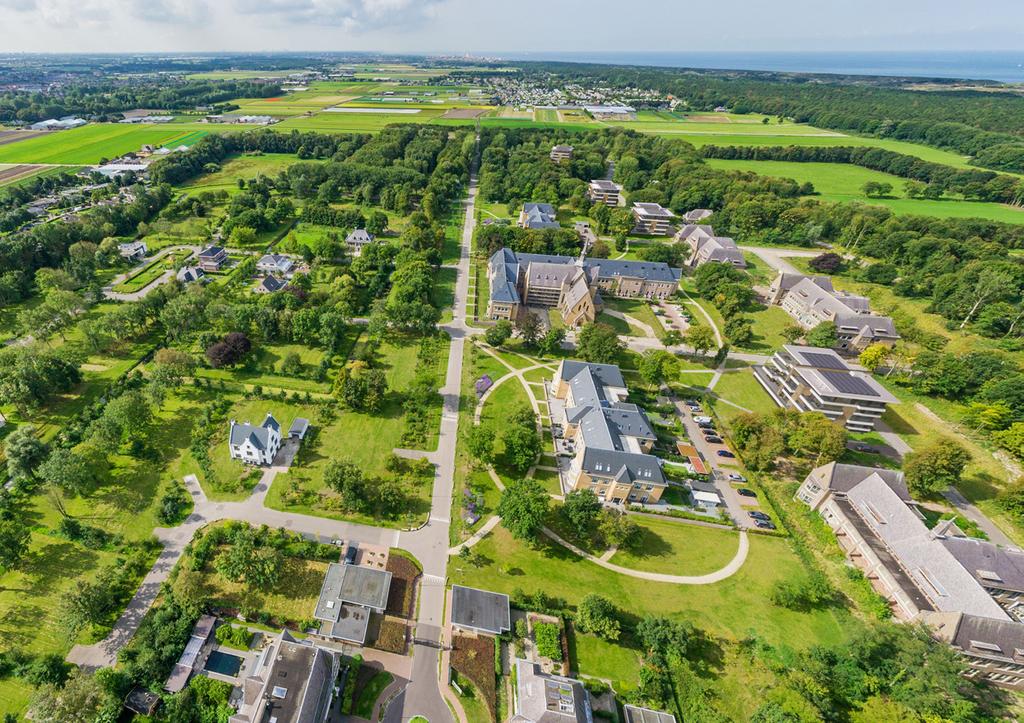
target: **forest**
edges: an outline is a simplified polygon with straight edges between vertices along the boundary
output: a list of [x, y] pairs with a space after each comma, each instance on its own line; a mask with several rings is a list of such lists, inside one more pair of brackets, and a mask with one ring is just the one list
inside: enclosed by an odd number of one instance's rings
[[147, 80], [127, 84], [111, 81], [78, 81], [67, 84], [54, 93], [28, 93], [13, 91], [0, 91], [0, 123], [19, 121], [29, 123], [70, 115], [82, 116], [90, 120], [105, 121], [119, 119], [124, 111], [140, 108], [150, 108], [170, 110], [192, 110], [199, 106], [211, 106], [239, 98], [262, 98], [273, 97], [282, 93], [278, 84], [244, 81], [186, 80], [170, 76], [158, 83]]

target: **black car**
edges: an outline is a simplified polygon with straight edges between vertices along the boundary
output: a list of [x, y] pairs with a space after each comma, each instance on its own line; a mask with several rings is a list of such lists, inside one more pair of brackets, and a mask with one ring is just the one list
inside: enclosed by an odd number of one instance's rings
[[763, 520], [755, 520], [755, 526], [761, 529], [775, 530], [776, 526], [771, 521]]
[[718, 436], [717, 430], [710, 428], [703, 428], [701, 429], [703, 436], [707, 436], [711, 435]]
[[719, 444], [723, 443], [722, 438], [714, 435], [705, 436], [705, 442], [713, 444]]
[[771, 518], [766, 514], [760, 511], [754, 510], [748, 512], [748, 516], [756, 520], [771, 521]]
[[758, 495], [754, 491], [748, 488], [739, 488], [737, 491], [739, 495], [747, 497], [755, 497]]
[[716, 452], [717, 456], [728, 458], [735, 458], [735, 455], [731, 451], [722, 449]]
[[689, 399], [684, 401], [684, 404], [691, 407], [696, 406], [700, 406], [700, 401], [696, 400]]
[[357, 556], [358, 548], [354, 543], [350, 543], [345, 553], [344, 560], [345, 564], [354, 564]]

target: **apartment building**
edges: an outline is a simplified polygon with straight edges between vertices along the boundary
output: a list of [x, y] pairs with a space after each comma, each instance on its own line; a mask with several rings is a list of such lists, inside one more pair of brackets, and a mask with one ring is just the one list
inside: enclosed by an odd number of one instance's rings
[[588, 190], [588, 196], [591, 201], [596, 204], [604, 204], [610, 207], [615, 207], [619, 205], [621, 196], [622, 186], [610, 180], [600, 179], [595, 179], [590, 182]]
[[665, 236], [671, 234], [671, 225], [675, 217], [671, 210], [667, 209], [656, 203], [634, 203], [632, 209], [634, 221], [634, 233], [657, 236]]
[[784, 345], [765, 365], [753, 367], [754, 376], [779, 406], [792, 408], [800, 411], [819, 412], [853, 432], [872, 431], [888, 405], [898, 400], [867, 372], [853, 371], [834, 350], [821, 348], [792, 345]]
[[565, 325], [575, 327], [593, 321], [603, 308], [601, 294], [631, 298], [665, 299], [677, 292], [681, 271], [659, 262], [608, 260], [537, 254], [517, 253], [503, 247], [491, 257], [488, 264], [488, 274], [490, 289], [487, 317], [492, 320], [506, 319], [514, 321], [527, 306], [557, 309]]
[[813, 277], [784, 273], [775, 278], [768, 290], [770, 298], [777, 303], [803, 328], [810, 329], [823, 322], [832, 322], [836, 325], [837, 337], [836, 349], [846, 352], [858, 353], [871, 344], [880, 343], [890, 346], [900, 338], [890, 317], [874, 314], [866, 297], [835, 290], [827, 277]]
[[638, 406], [627, 401], [628, 392], [620, 370], [616, 365], [596, 364], [563, 359], [554, 375], [551, 388], [552, 396], [562, 402], [561, 417], [557, 421], [562, 425], [564, 438], [574, 443], [575, 453], [567, 473], [569, 489], [592, 489], [602, 502], [620, 504], [658, 502], [667, 484], [659, 459], [651, 454], [656, 438], [645, 412]]
[[696, 230], [683, 234], [689, 225], [676, 234], [677, 239], [684, 238], [690, 250], [690, 255], [687, 263], [692, 267], [698, 267], [706, 263], [726, 263], [740, 269], [745, 269], [747, 265], [745, 258], [732, 238], [715, 236], [702, 230], [708, 226], [692, 226]]
[[564, 144], [560, 144], [552, 147], [549, 155], [551, 160], [557, 163], [562, 163], [560, 162], [571, 160], [573, 152], [573, 146]]
[[833, 463], [812, 470], [797, 491], [796, 498], [819, 512], [833, 530], [850, 563], [862, 571], [875, 590], [887, 600], [898, 620], [919, 620], [929, 625], [938, 639], [948, 641], [967, 661], [966, 677], [979, 677], [1006, 688], [1024, 689], [1024, 634], [1020, 596], [1024, 581], [1024, 551], [965, 536], [952, 520], [942, 521], [930, 530], [909, 494], [901, 471]]

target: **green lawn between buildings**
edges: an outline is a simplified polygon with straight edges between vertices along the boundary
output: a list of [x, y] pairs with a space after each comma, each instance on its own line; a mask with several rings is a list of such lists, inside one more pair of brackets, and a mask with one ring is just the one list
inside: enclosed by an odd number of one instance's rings
[[666, 519], [658, 519], [637, 515], [632, 518], [641, 528], [641, 538], [635, 550], [620, 550], [610, 559], [612, 563], [636, 570], [678, 575], [700, 575], [710, 573], [723, 567], [736, 555], [739, 539], [737, 533], [730, 530], [723, 530]]

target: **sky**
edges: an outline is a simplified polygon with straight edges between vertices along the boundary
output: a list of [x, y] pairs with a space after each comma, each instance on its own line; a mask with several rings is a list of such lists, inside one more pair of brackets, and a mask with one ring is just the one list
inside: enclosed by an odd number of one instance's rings
[[1024, 49], [1024, 3], [1020, 0], [771, 0], [626, 0], [271, 0], [0, 0], [0, 51], [53, 52], [222, 51], [361, 51], [495, 54], [529, 51], [704, 51], [943, 50]]

